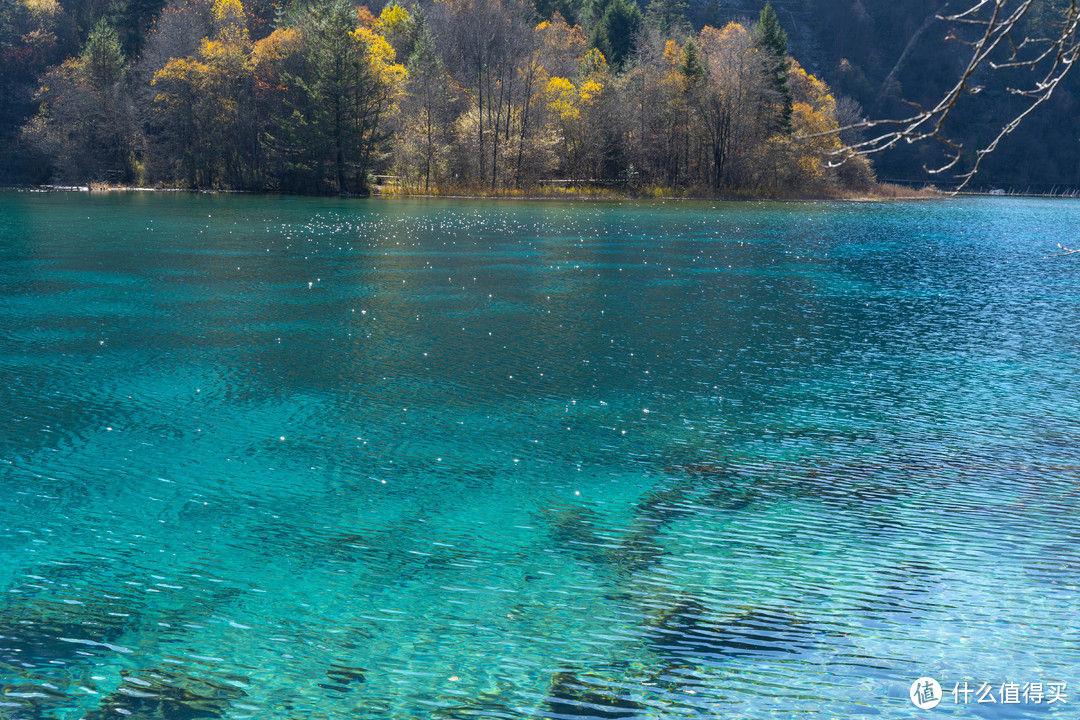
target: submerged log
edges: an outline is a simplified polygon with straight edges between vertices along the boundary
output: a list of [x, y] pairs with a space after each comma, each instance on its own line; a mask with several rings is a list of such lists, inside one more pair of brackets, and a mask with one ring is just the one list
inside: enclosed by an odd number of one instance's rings
[[351, 666], [340, 663], [333, 663], [325, 673], [326, 677], [332, 683], [318, 683], [319, 688], [340, 692], [352, 692], [352, 685], [366, 683], [365, 669]]
[[626, 690], [615, 686], [590, 683], [584, 680], [573, 671], [563, 671], [554, 676], [546, 698], [542, 717], [558, 720], [621, 720], [640, 716], [643, 706], [627, 696]]
[[124, 680], [118, 689], [104, 698], [98, 710], [87, 715], [85, 720], [113, 720], [121, 716], [138, 718], [142, 720], [193, 720], [224, 717], [231, 701], [245, 697], [246, 693], [238, 687], [217, 680], [193, 676], [173, 669], [150, 669], [143, 671], [122, 671]]
[[725, 619], [715, 619], [696, 599], [685, 599], [665, 613], [649, 632], [648, 645], [670, 663], [676, 665], [683, 663], [701, 664], [726, 658], [749, 658], [778, 657], [806, 652], [818, 646], [820, 633], [811, 625], [784, 611], [765, 608], [750, 609]]

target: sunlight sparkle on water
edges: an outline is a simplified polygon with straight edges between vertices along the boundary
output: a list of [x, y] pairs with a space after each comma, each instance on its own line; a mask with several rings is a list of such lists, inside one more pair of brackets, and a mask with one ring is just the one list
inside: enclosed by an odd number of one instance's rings
[[[1080, 429], [1080, 266], [1043, 257], [1080, 225], [1077, 202], [1003, 199], [864, 204], [366, 202], [333, 198], [0, 192], [0, 364], [5, 390], [0, 480], [10, 489], [0, 510], [0, 714], [73, 720], [125, 717], [391, 718], [778, 717], [912, 717], [911, 682], [1063, 682], [1080, 694], [1080, 655], [1070, 629], [1078, 610]], [[1005, 706], [1009, 718], [1070, 718], [1071, 704]], [[987, 718], [983, 707], [953, 703], [949, 717]]]

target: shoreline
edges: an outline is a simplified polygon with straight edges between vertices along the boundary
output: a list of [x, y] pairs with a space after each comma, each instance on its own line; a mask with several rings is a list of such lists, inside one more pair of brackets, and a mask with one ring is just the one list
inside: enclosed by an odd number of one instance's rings
[[606, 191], [593, 192], [585, 191], [540, 192], [503, 189], [493, 191], [407, 192], [385, 186], [373, 186], [368, 194], [303, 194], [264, 190], [218, 189], [92, 184], [88, 185], [38, 185], [0, 184], [0, 190], [41, 193], [58, 192], [110, 193], [115, 192], [180, 193], [215, 195], [257, 195], [301, 198], [384, 199], [508, 200], [611, 201], [790, 202], [852, 202], [863, 203], [941, 199], [953, 197], [997, 197], [1075, 199], [1080, 198], [1080, 189], [1070, 189], [1057, 193], [1042, 193], [990, 190], [952, 192], [929, 185], [917, 189], [890, 183], [879, 183], [862, 191], [839, 191], [832, 194], [797, 196], [753, 196], [668, 193], [658, 189], [622, 193]]
[[[87, 185], [0, 185], [0, 189], [40, 193], [61, 192], [111, 193], [116, 192], [183, 193], [215, 195], [272, 195], [301, 198], [396, 199], [498, 200], [610, 201], [665, 201], [762, 202], [885, 202], [889, 201], [938, 199], [951, 196], [949, 192], [942, 191], [930, 186], [918, 190], [890, 184], [880, 184], [863, 191], [839, 192], [834, 194], [779, 197], [727, 196], [688, 194], [672, 194], [659, 191], [652, 192], [647, 190], [639, 193], [587, 192], [556, 192], [550, 193], [509, 189], [472, 193], [464, 191], [443, 193], [435, 192], [404, 192], [375, 185], [367, 195], [353, 194], [335, 195], [299, 194], [262, 190], [243, 190], [159, 187], [91, 184]], [[990, 193], [962, 193], [973, 195], [990, 195]]]

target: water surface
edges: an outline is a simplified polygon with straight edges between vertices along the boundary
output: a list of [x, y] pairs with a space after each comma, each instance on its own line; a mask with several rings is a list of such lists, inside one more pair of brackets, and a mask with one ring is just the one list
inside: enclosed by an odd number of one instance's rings
[[[232, 196], [0, 192], [0, 718], [37, 718], [912, 718], [911, 681], [933, 675], [947, 690], [943, 704], [916, 717], [1072, 718], [1080, 701], [1080, 445], [1080, 261], [1044, 256], [1076, 241], [1080, 202], [999, 198], [877, 204], [600, 203], [336, 200]], [[1065, 702], [1000, 703], [1001, 683], [1066, 683]], [[996, 703], [955, 702], [949, 691], [958, 683], [993, 685]]]

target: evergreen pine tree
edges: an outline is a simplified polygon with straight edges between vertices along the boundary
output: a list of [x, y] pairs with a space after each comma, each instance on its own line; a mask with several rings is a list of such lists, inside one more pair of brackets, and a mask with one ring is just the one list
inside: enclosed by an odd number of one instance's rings
[[686, 18], [686, 14], [688, 7], [686, 0], [653, 0], [648, 5], [645, 16], [646, 25], [657, 28], [664, 36], [688, 33], [691, 29], [690, 25]]
[[85, 82], [96, 89], [103, 90], [119, 82], [125, 69], [125, 59], [117, 31], [105, 19], [101, 19], [90, 33], [81, 56], [81, 67]]
[[706, 0], [704, 15], [704, 24], [715, 28], [719, 28], [723, 26], [722, 4], [722, 0]]
[[637, 5], [630, 0], [609, 0], [605, 9], [595, 26], [590, 38], [591, 45], [600, 50], [614, 68], [621, 66], [633, 47], [634, 37], [642, 22], [641, 12]]
[[790, 60], [788, 56], [787, 35], [780, 25], [777, 16], [770, 3], [766, 2], [753, 29], [753, 41], [755, 46], [765, 54], [766, 68], [774, 90], [781, 96], [782, 106], [778, 127], [784, 132], [790, 132], [793, 96], [787, 77], [790, 66]]
[[536, 11], [541, 20], [548, 20], [557, 12], [572, 26], [578, 23], [579, 19], [582, 15], [582, 0], [533, 0]]
[[704, 77], [706, 68], [705, 62], [692, 40], [687, 42], [683, 50], [683, 57], [679, 67], [680, 72], [687, 78], [690, 84], [693, 84]]

